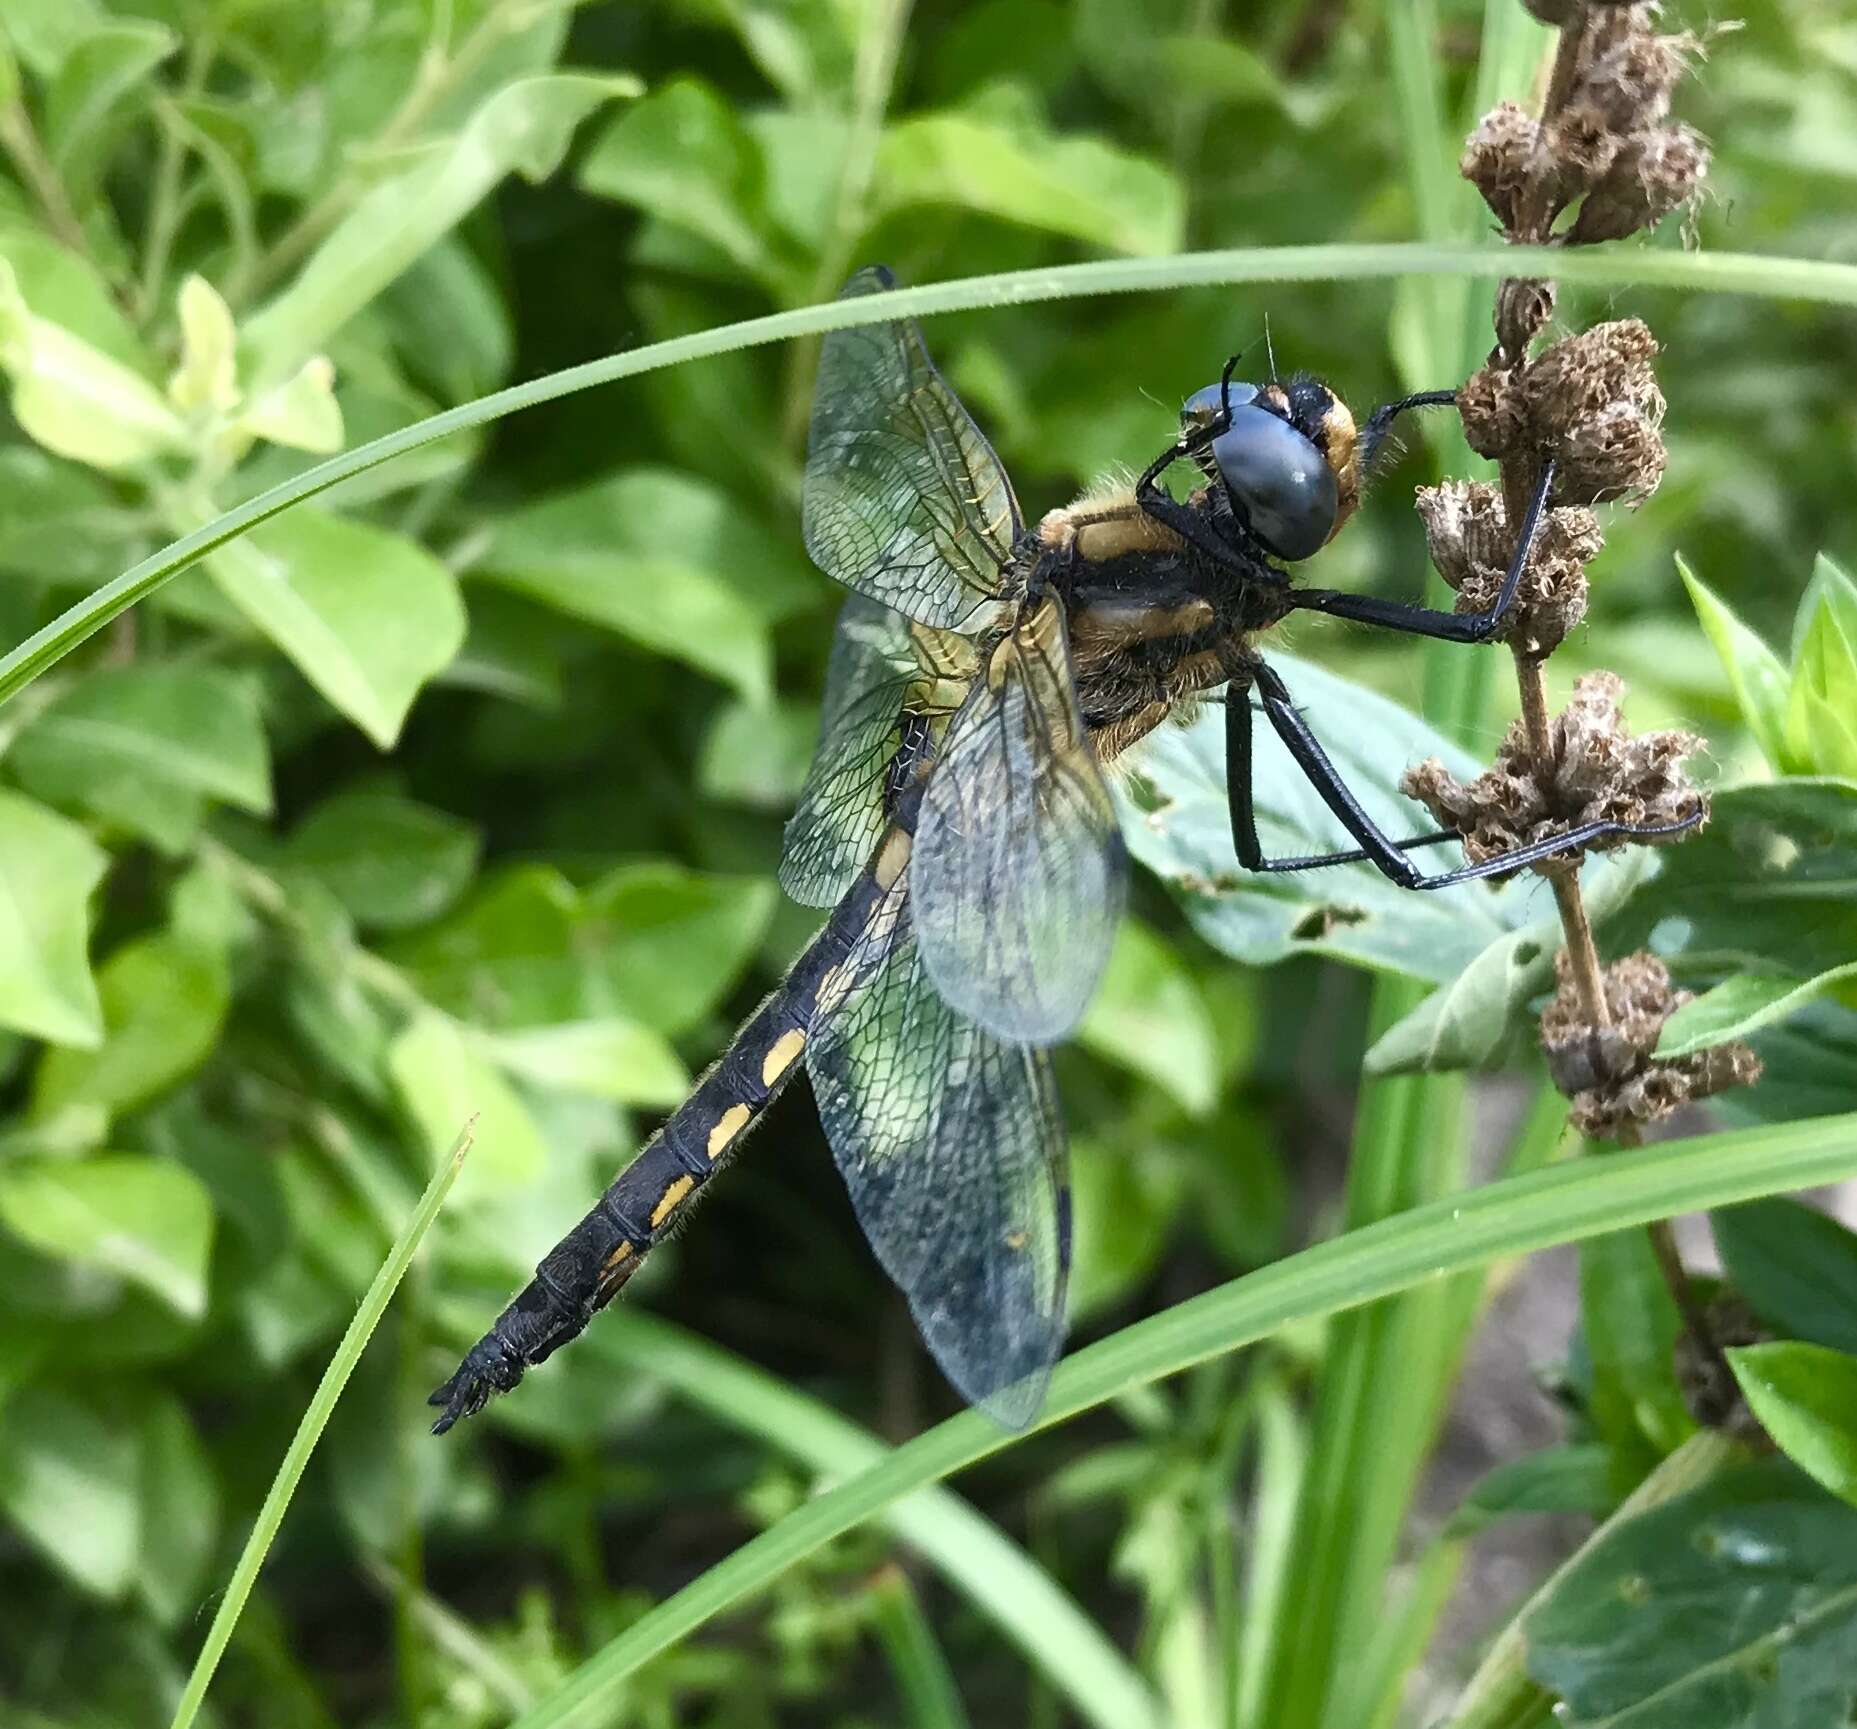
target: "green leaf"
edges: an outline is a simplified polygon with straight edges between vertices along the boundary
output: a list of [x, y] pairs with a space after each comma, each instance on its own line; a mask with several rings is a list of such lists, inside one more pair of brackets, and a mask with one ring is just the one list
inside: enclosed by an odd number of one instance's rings
[[1695, 1429], [1676, 1377], [1675, 1350], [1682, 1324], [1645, 1233], [1622, 1231], [1592, 1238], [1581, 1246], [1581, 1310], [1584, 1335], [1594, 1374], [1593, 1415], [1595, 1423], [1615, 1446], [1647, 1442], [1659, 1457], [1672, 1450]]
[[172, 852], [184, 847], [198, 827], [205, 802], [215, 799], [262, 816], [271, 810], [271, 770], [255, 678], [207, 666], [150, 664], [98, 669], [62, 694], [21, 732], [9, 756], [24, 789], [49, 802], [75, 807], [148, 838]]
[[1846, 1712], [1857, 1658], [1857, 1517], [1780, 1461], [1733, 1472], [1615, 1526], [1585, 1550], [1556, 1578], [1524, 1622], [1529, 1674], [1563, 1700], [1554, 1717], [1572, 1729], [1628, 1724], [1636, 1729], [1769, 1729], [1829, 1725]]
[[396, 930], [427, 923], [443, 914], [464, 890], [475, 872], [479, 849], [477, 830], [444, 812], [388, 793], [350, 792], [324, 801], [299, 823], [279, 855], [280, 863], [319, 882], [360, 924]]
[[818, 738], [820, 714], [817, 704], [776, 701], [771, 707], [737, 699], [721, 708], [705, 735], [698, 761], [698, 783], [706, 796], [765, 810], [788, 811], [797, 797]]
[[393, 746], [419, 689], [450, 661], [464, 641], [466, 617], [452, 572], [414, 540], [391, 531], [318, 510], [299, 509], [215, 553], [209, 565], [222, 591], [281, 649], [330, 703], [356, 723], [383, 750]]
[[115, 1118], [167, 1090], [198, 1067], [214, 1050], [229, 1006], [230, 986], [225, 957], [215, 950], [161, 932], [131, 942], [116, 950], [96, 975], [105, 1026], [103, 1043], [93, 1050], [48, 1048], [34, 1078], [32, 1108], [35, 1119], [48, 1120], [73, 1107], [97, 1106]]
[[[1524, 879], [1495, 893], [1475, 884], [1413, 896], [1365, 864], [1270, 877], [1242, 870], [1234, 852], [1226, 777], [1223, 711], [1209, 706], [1192, 725], [1162, 727], [1128, 755], [1132, 775], [1117, 779], [1123, 831], [1133, 855], [1175, 890], [1194, 926], [1217, 949], [1249, 964], [1273, 964], [1297, 954], [1323, 954], [1373, 968], [1442, 983], [1455, 980], [1494, 943], [1539, 921], [1532, 883]], [[1404, 835], [1432, 826], [1423, 810], [1393, 791], [1406, 767], [1433, 755], [1466, 780], [1480, 771], [1468, 755], [1398, 705], [1311, 664], [1273, 655], [1300, 708], [1369, 813], [1391, 834]], [[1262, 721], [1257, 722], [1255, 786], [1259, 831], [1268, 856], [1305, 855], [1353, 845]]]
[[765, 706], [771, 696], [771, 650], [767, 626], [808, 603], [821, 592], [787, 545], [718, 488], [673, 470], [632, 470], [514, 511], [499, 521], [481, 560], [482, 575], [551, 607], [607, 628], [654, 652], [674, 656], [735, 687], [748, 700]]
[[1832, 570], [1837, 580], [1823, 584], [1798, 649], [1789, 701], [1786, 736], [1789, 755], [1825, 774], [1857, 778], [1857, 603], [1848, 603], [1841, 589], [1850, 585], [1834, 567], [1820, 566]]
[[31, 313], [23, 299], [12, 266], [0, 258], [0, 366], [11, 378], [13, 415], [31, 438], [56, 454], [108, 470], [133, 467], [167, 451], [185, 448], [185, 426], [157, 389], [142, 376], [59, 325]]
[[945, 205], [1064, 235], [1130, 255], [1158, 255], [1178, 250], [1184, 231], [1184, 200], [1179, 184], [1163, 166], [1094, 139], [1052, 135], [1014, 117], [997, 118], [965, 111], [917, 116], [886, 127], [879, 149], [872, 191], [873, 208], [886, 217], [919, 206]]
[[608, 101], [638, 92], [638, 82], [628, 77], [560, 74], [523, 78], [496, 91], [471, 114], [457, 135], [422, 150], [412, 165], [377, 181], [318, 247], [289, 286], [248, 321], [242, 337], [250, 375], [261, 390], [288, 378], [340, 328], [466, 215], [512, 170], [535, 182], [545, 178], [558, 166], [578, 125]]
[[19, 1388], [0, 1415], [0, 1507], [13, 1525], [82, 1590], [102, 1598], [120, 1597], [134, 1577], [140, 1533], [142, 1480], [137, 1434], [126, 1425], [103, 1417], [86, 1404], [46, 1385]]
[[1783, 1452], [1824, 1487], [1847, 1502], [1857, 1506], [1857, 1357], [1813, 1344], [1784, 1341], [1731, 1349], [1727, 1354], [1737, 1380], [1757, 1420]]
[[689, 1071], [663, 1037], [635, 1021], [608, 1017], [480, 1037], [481, 1048], [503, 1067], [540, 1086], [582, 1093], [648, 1109], [670, 1109], [682, 1102], [690, 1087]]
[[108, 858], [78, 827], [22, 796], [0, 790], [0, 1026], [64, 1044], [94, 1047], [102, 1037], [102, 1013], [87, 961], [89, 894], [104, 875]]
[[148, 1290], [184, 1318], [197, 1320], [205, 1315], [207, 1272], [214, 1222], [211, 1198], [196, 1176], [171, 1161], [131, 1154], [108, 1154], [73, 1163], [15, 1163], [0, 1167], [0, 1222], [21, 1239], [46, 1254], [112, 1272]]
[[1572, 1444], [1550, 1447], [1497, 1465], [1478, 1479], [1448, 1522], [1446, 1534], [1453, 1539], [1469, 1538], [1505, 1517], [1517, 1514], [1565, 1512], [1602, 1516], [1617, 1502], [1611, 1450], [1599, 1444]]
[[345, 439], [344, 418], [334, 390], [334, 369], [326, 357], [318, 355], [306, 360], [295, 374], [251, 402], [235, 420], [238, 431], [287, 447], [325, 455], [341, 449]]
[[766, 178], [758, 147], [730, 105], [705, 84], [686, 78], [667, 83], [613, 119], [595, 141], [580, 169], [580, 184], [589, 192], [634, 205], [679, 228], [697, 234], [741, 268], [774, 282], [780, 276], [770, 255], [765, 208]]
[[463, 1029], [448, 1016], [427, 1011], [416, 1016], [390, 1047], [387, 1063], [395, 1085], [436, 1167], [454, 1143], [459, 1125], [472, 1120], [477, 1154], [464, 1180], [464, 1193], [479, 1196], [488, 1191], [523, 1187], [533, 1183], [547, 1164], [547, 1149], [528, 1110], [503, 1076], [473, 1048]]
[[1655, 1055], [1668, 1058], [1687, 1054], [1733, 1039], [1741, 1039], [1774, 1022], [1782, 1020], [1821, 995], [1857, 979], [1857, 961], [1827, 970], [1808, 980], [1786, 975], [1741, 974], [1729, 979], [1677, 1010], [1663, 1027]]
[[1680, 554], [1676, 563], [1698, 617], [1727, 674], [1740, 711], [1769, 765], [1777, 772], [1804, 771], [1808, 762], [1792, 758], [1786, 744], [1786, 720], [1791, 675], [1778, 656], [1696, 577]]
[[142, 1469], [141, 1500], [143, 1513], [136, 1576], [137, 1587], [157, 1621], [170, 1630], [190, 1618], [200, 1606], [208, 1572], [216, 1550], [220, 1516], [219, 1489], [212, 1464], [184, 1407], [172, 1397], [160, 1397], [148, 1407], [141, 1428]]
[[180, 288], [177, 307], [181, 333], [180, 363], [167, 385], [169, 398], [183, 412], [223, 413], [239, 399], [236, 375], [236, 332], [231, 311], [212, 284], [198, 274], [189, 274]]
[[1786, 1335], [1849, 1353], [1857, 1353], [1857, 1235], [1821, 1210], [1793, 1200], [1775, 1198], [1717, 1211], [1710, 1222], [1730, 1281], [1760, 1320]]
[[1151, 928], [1131, 917], [1122, 921], [1107, 970], [1078, 1033], [1082, 1042], [1100, 1055], [1146, 1077], [1170, 1093], [1189, 1112], [1203, 1116], [1216, 1102], [1220, 1080], [1212, 1017], [1192, 975], [1171, 948]]
[[51, 585], [89, 588], [107, 579], [120, 562], [126, 523], [108, 486], [81, 466], [54, 457], [37, 446], [19, 441], [0, 451], [0, 492], [7, 504], [0, 516], [0, 571]]
[[74, 204], [86, 206], [125, 129], [148, 99], [151, 72], [179, 46], [175, 34], [157, 24], [124, 20], [96, 29], [77, 42], [63, 59], [46, 95], [44, 128], [46, 151]]

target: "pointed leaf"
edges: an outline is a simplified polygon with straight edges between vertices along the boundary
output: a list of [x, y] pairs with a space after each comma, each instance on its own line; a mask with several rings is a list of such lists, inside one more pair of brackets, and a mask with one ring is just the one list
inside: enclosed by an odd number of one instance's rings
[[107, 856], [75, 825], [18, 794], [0, 791], [0, 1026], [69, 1045], [94, 1046], [102, 1036], [102, 1014], [87, 960], [89, 894], [106, 871]]
[[1777, 772], [1802, 769], [1806, 765], [1789, 758], [1786, 742], [1786, 717], [1791, 674], [1777, 655], [1695, 576], [1686, 562], [1679, 556], [1676, 564], [1699, 619], [1724, 668], [1743, 717], [1768, 763]]
[[1808, 980], [1788, 975], [1741, 974], [1731, 978], [1678, 1009], [1664, 1025], [1655, 1054], [1660, 1057], [1682, 1056], [1729, 1040], [1744, 1038], [1772, 1023], [1784, 1019], [1819, 996], [1857, 980], [1857, 961], [1827, 970]]
[[1842, 1500], [1857, 1506], [1857, 1357], [1813, 1344], [1785, 1341], [1732, 1349], [1726, 1355], [1751, 1409], [1773, 1441], [1807, 1473]]
[[581, 1093], [651, 1109], [671, 1109], [680, 1103], [689, 1089], [689, 1070], [663, 1037], [635, 1021], [614, 1017], [574, 1022], [479, 1037], [480, 1047], [500, 1065], [538, 1085]]
[[460, 1182], [460, 1198], [532, 1184], [547, 1164], [547, 1149], [531, 1115], [506, 1079], [474, 1049], [457, 1023], [443, 1014], [429, 1012], [418, 1014], [391, 1046], [387, 1060], [394, 1083], [434, 1165], [443, 1160], [457, 1141], [459, 1125], [475, 1118], [473, 1160]]
[[138, 1439], [132, 1428], [103, 1416], [75, 1398], [46, 1386], [31, 1386], [16, 1391], [0, 1418], [0, 1510], [53, 1564], [83, 1590], [102, 1598], [118, 1597], [131, 1581], [137, 1558], [141, 1511], [141, 1478]]
[[402, 929], [426, 923], [442, 915], [469, 883], [476, 867], [479, 845], [477, 830], [442, 811], [391, 794], [358, 792], [338, 795], [317, 806], [295, 829], [281, 855], [283, 862], [321, 883], [361, 925]]

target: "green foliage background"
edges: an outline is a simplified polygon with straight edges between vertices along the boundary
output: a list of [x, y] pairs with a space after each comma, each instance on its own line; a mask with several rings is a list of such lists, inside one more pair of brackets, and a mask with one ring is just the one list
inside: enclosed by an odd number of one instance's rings
[[[330, 1350], [434, 1166], [476, 1112], [476, 1151], [336, 1415], [210, 1699], [218, 1722], [496, 1724], [533, 1702], [643, 1610], [876, 1449], [838, 1416], [898, 1439], [954, 1408], [863, 1247], [803, 1097], [790, 1098], [699, 1217], [580, 1346], [444, 1445], [425, 1438], [420, 1400], [776, 975], [813, 921], [773, 889], [781, 823], [810, 749], [836, 592], [803, 559], [796, 509], [813, 348], [803, 341], [660, 371], [435, 443], [219, 549], [0, 709], [0, 1699], [40, 1726], [167, 1722], [213, 1599]], [[0, 59], [0, 355], [11, 411], [0, 446], [0, 635], [12, 645], [148, 553], [318, 459], [506, 384], [609, 352], [827, 298], [853, 266], [881, 258], [909, 283], [1183, 248], [1480, 238], [1485, 219], [1450, 167], [1465, 124], [1495, 94], [1525, 94], [1548, 34], [1511, 5], [695, 0], [574, 5], [548, 0], [6, 0]], [[1359, 1333], [1293, 1331], [1011, 1451], [962, 1487], [1025, 1548], [948, 1497], [905, 1534], [955, 1585], [904, 1570], [876, 1528], [811, 1555], [744, 1615], [638, 1670], [615, 1709], [626, 1723], [1059, 1721], [1122, 1688], [1181, 1722], [1385, 1722], [1461, 1556], [1456, 1536], [1398, 1575], [1405, 1611], [1360, 1655], [1478, 1287], [1462, 1282]], [[1857, 813], [1857, 607], [1849, 309], [1648, 289], [1567, 290], [1561, 321], [1640, 313], [1664, 341], [1670, 476], [1642, 510], [1610, 512], [1590, 624], [1551, 671], [1621, 670], [1640, 726], [1676, 719], [1707, 733], [1728, 792], [1706, 842], [1594, 884], [1607, 948], [1654, 937], [1693, 986], [1759, 973], [1695, 1005], [1676, 1046], [1758, 1029], [1771, 1077], [1733, 1116], [1780, 1123], [1857, 1108], [1849, 892]], [[1145, 878], [1102, 999], [1061, 1068], [1079, 1186], [1078, 1336], [1158, 1312], [1330, 1230], [1362, 1053], [1385, 1073], [1503, 1062], [1538, 1083], [1519, 1021], [1546, 979], [1545, 897], [1532, 882], [1420, 904], [1349, 873], [1184, 898]], [[1029, 516], [1159, 447], [1178, 399], [1259, 337], [1366, 408], [1404, 389], [1454, 383], [1486, 345], [1485, 284], [1373, 279], [1014, 305], [935, 320], [929, 341], [1012, 470]], [[1717, 151], [1691, 240], [1710, 249], [1848, 260], [1857, 151], [1857, 32], [1830, 12], [1759, 0], [1678, 100]], [[1657, 1336], [1675, 1327], [1638, 1252], [1614, 1236], [1587, 1253], [1586, 1429], [1463, 1515], [1545, 1504], [1604, 1511], [1691, 1433]], [[1486, 756], [1506, 717], [1502, 678], [1453, 675], [1412, 645], [1308, 626], [1285, 664], [1316, 722], [1380, 802], [1416, 755]], [[1408, 1458], [1358, 1491], [1371, 1542], [1349, 1558], [1307, 1524], [1285, 1569], [1306, 1471], [1344, 1462], [1332, 1389], [1417, 1350]], [[1162, 880], [1215, 875], [1219, 779], [1204, 729], [1162, 739], [1132, 794], [1137, 852]], [[1355, 1143], [1405, 1179], [1342, 1205], [1358, 1225], [1462, 1179], [1454, 1082], [1383, 1082]], [[1320, 562], [1322, 581], [1413, 596], [1425, 566], [1406, 488], [1463, 461], [1440, 427]], [[1849, 1351], [1850, 1289], [1787, 1309], [1772, 1213], [1738, 1225], [1729, 1266], [1804, 1349]], [[1750, 916], [1748, 846], [1777, 826], [1805, 850], [1814, 889]], [[1314, 1702], [1280, 1642], [1315, 1613], [1354, 1667]], [[1276, 831], [1325, 837], [1319, 812], [1278, 776], [1265, 798]], [[1851, 1481], [1836, 1410], [1813, 1430], [1829, 1490]], [[1003, 1576], [1032, 1669], [989, 1623]], [[1513, 1157], [1543, 1163], [1558, 1137], [1550, 1101]]]

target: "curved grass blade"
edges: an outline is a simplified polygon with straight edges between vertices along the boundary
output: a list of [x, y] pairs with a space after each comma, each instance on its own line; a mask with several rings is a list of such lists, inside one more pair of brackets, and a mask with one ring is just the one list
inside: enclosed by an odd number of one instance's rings
[[1857, 306], [1857, 265], [1796, 258], [1610, 249], [1583, 250], [1399, 243], [1227, 249], [1149, 260], [1109, 260], [986, 276], [802, 307], [604, 357], [499, 391], [436, 415], [332, 458], [270, 489], [160, 550], [76, 604], [0, 660], [0, 703], [8, 699], [97, 631], [197, 560], [286, 510], [395, 458], [445, 437], [581, 391], [681, 363], [848, 326], [985, 307], [1219, 284], [1437, 276], [1490, 280], [1512, 275], [1555, 275], [1562, 281], [1728, 293]]
[[275, 1476], [229, 1582], [172, 1719], [171, 1729], [190, 1728], [315, 1446], [361, 1354], [457, 1176], [471, 1144], [473, 1127], [468, 1124], [436, 1171], [361, 1302], [320, 1381]]
[[[1414, 1209], [1309, 1249], [1128, 1327], [1060, 1364], [1034, 1429], [1049, 1427], [1136, 1388], [1262, 1338], [1290, 1323], [1317, 1319], [1501, 1259], [1687, 1212], [1841, 1180], [1857, 1173], [1857, 1113], [1675, 1142], [1576, 1164], [1560, 1164]], [[556, 1729], [608, 1720], [614, 1693], [641, 1664], [772, 1581], [787, 1568], [908, 1496], [1014, 1443], [1016, 1438], [971, 1410], [933, 1428], [789, 1515], [642, 1617], [517, 1722], [513, 1729]]]

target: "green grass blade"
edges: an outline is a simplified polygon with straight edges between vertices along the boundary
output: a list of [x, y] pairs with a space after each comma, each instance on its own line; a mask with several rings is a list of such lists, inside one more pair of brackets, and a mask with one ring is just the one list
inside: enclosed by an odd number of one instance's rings
[[887, 1568], [872, 1587], [875, 1623], [904, 1704], [904, 1720], [915, 1729], [969, 1729], [969, 1722], [951, 1671], [911, 1582], [900, 1568]]
[[900, 317], [1109, 294], [1240, 283], [1360, 280], [1421, 276], [1490, 280], [1517, 273], [1557, 274], [1563, 281], [1729, 293], [1857, 306], [1857, 265], [1794, 258], [1602, 248], [1579, 251], [1401, 243], [1228, 249], [1146, 260], [1108, 260], [985, 276], [795, 309], [597, 359], [479, 398], [343, 453], [267, 490], [155, 553], [69, 609], [0, 660], [0, 702], [4, 702], [105, 625], [203, 556], [276, 515], [384, 463], [448, 436], [572, 394], [670, 366], [841, 327]]
[[[1498, 1260], [1683, 1213], [1846, 1179], [1857, 1172], [1856, 1113], [1674, 1142], [1597, 1161], [1561, 1164], [1432, 1203], [1307, 1250], [1134, 1324], [1061, 1363], [1035, 1428], [1049, 1427], [1133, 1389], [1263, 1338], [1287, 1324], [1321, 1318]], [[641, 1664], [768, 1584], [785, 1569], [918, 1491], [1014, 1443], [1017, 1438], [971, 1410], [935, 1427], [800, 1508], [643, 1616], [518, 1722], [516, 1729], [548, 1729], [603, 1720], [615, 1691]]]
[[172, 1729], [190, 1729], [311, 1455], [358, 1360], [458, 1174], [471, 1143], [472, 1131], [468, 1125], [438, 1168], [367, 1291], [323, 1375], [274, 1478], [209, 1629], [172, 1720]]
[[[926, 1489], [889, 1512], [887, 1525], [939, 1570], [1006, 1634], [1069, 1700], [1078, 1718], [1106, 1729], [1144, 1729], [1159, 1722], [1158, 1703], [1140, 1676], [1052, 1577], [969, 1504], [948, 1490]], [[637, 1308], [626, 1308], [590, 1335], [582, 1348], [604, 1355], [621, 1373], [649, 1375], [728, 1424], [749, 1432], [831, 1481], [851, 1477], [880, 1463], [890, 1451], [871, 1435], [827, 1407], [737, 1357]]]

